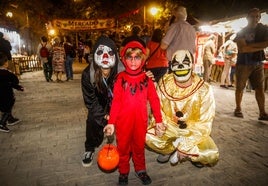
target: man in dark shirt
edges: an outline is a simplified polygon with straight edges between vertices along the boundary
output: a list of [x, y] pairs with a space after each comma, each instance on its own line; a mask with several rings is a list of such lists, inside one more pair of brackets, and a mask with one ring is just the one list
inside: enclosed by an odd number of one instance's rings
[[237, 117], [243, 118], [243, 112], [242, 114], [241, 104], [243, 95], [243, 91], [246, 85], [248, 78], [252, 86], [255, 91], [255, 95], [256, 99], [259, 109], [259, 120], [263, 120], [268, 121], [268, 115], [265, 110], [265, 105], [264, 82], [264, 65], [262, 62], [265, 58], [264, 52], [264, 48], [268, 47], [268, 27], [260, 23], [259, 22], [261, 17], [260, 10], [256, 8], [252, 8], [248, 13], [247, 17], [248, 25], [240, 31], [234, 41], [237, 43], [238, 49], [238, 53], [236, 67], [236, 92], [235, 90], [236, 108], [233, 114]]

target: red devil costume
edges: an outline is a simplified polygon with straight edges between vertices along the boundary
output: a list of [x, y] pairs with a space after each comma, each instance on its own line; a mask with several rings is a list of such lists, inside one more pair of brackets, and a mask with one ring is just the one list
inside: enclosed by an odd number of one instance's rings
[[120, 174], [128, 174], [130, 169], [129, 161], [132, 155], [134, 166], [136, 173], [146, 171], [145, 160], [145, 137], [147, 130], [147, 123], [148, 119], [147, 108], [147, 100], [149, 100], [153, 114], [157, 123], [161, 123], [162, 119], [160, 109], [160, 103], [153, 81], [142, 71], [145, 61], [143, 58], [140, 67], [136, 70], [131, 70], [126, 63], [126, 52], [129, 48], [134, 49], [139, 48], [144, 55], [146, 51], [142, 44], [136, 41], [131, 41], [122, 49], [121, 53], [122, 61], [126, 69], [117, 76], [114, 86], [114, 96], [111, 107], [109, 123], [115, 126], [117, 145], [120, 157], [118, 169]]

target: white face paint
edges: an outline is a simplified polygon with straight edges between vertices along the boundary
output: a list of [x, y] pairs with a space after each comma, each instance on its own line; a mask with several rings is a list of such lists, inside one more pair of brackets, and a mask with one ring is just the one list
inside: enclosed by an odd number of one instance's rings
[[191, 77], [193, 64], [192, 59], [192, 57], [189, 51], [183, 50], [177, 50], [173, 55], [171, 63], [171, 69], [173, 73], [176, 80], [177, 81], [181, 83], [187, 82]]
[[102, 68], [112, 68], [115, 64], [116, 59], [115, 54], [110, 47], [108, 47], [104, 45], [99, 45], [99, 46], [95, 52], [94, 55], [94, 59], [96, 64]]

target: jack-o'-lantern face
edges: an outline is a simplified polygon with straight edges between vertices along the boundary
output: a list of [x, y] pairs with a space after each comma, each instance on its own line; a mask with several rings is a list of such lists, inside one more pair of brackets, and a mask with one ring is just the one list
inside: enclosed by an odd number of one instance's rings
[[177, 50], [173, 55], [171, 63], [171, 70], [173, 73], [176, 80], [177, 81], [181, 83], [187, 82], [191, 77], [192, 73], [193, 65], [193, 57], [191, 53], [189, 51], [185, 50]]

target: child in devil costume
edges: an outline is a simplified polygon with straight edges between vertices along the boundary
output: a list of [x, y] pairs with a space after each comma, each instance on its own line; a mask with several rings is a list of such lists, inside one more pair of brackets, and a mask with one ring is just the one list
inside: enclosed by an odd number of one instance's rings
[[111, 107], [109, 120], [107, 125], [104, 129], [105, 135], [112, 135], [115, 130], [118, 151], [119, 153], [119, 163], [118, 167], [120, 175], [119, 176], [119, 185], [128, 185], [128, 176], [130, 169], [130, 165], [129, 161], [132, 156], [132, 158], [136, 175], [142, 182], [144, 185], [151, 184], [151, 178], [146, 174], [145, 155], [145, 137], [147, 129], [148, 114], [147, 113], [147, 100], [149, 100], [156, 123], [156, 133], [160, 136], [164, 134], [165, 127], [162, 123], [162, 118], [160, 110], [160, 104], [153, 81], [143, 71], [143, 67], [145, 63], [145, 58], [146, 50], [140, 42], [136, 41], [129, 41], [121, 51], [121, 55], [122, 61], [126, 70], [118, 74], [114, 86], [114, 95]]

